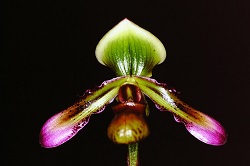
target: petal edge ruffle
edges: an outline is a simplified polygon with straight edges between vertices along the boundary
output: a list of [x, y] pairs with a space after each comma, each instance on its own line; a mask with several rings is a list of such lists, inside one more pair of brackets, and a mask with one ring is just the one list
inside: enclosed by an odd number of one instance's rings
[[127, 79], [124, 77], [118, 77], [113, 79], [103, 82], [99, 87], [92, 91], [86, 91], [82, 98], [72, 106], [63, 111], [56, 114], [46, 121], [41, 130], [39, 140], [42, 147], [48, 148], [52, 148], [60, 145], [64, 143], [70, 139], [80, 130], [88, 123], [91, 114], [98, 113], [102, 112], [106, 105], [110, 103], [118, 95], [119, 85], [123, 84]]
[[186, 104], [180, 100], [172, 93], [166, 88], [165, 84], [159, 84], [156, 80], [144, 77], [137, 76], [135, 79], [138, 83], [139, 88], [141, 89], [143, 93], [149, 97], [156, 105], [159, 110], [164, 111], [168, 111], [173, 113], [177, 122], [182, 122], [190, 133], [196, 138], [205, 143], [216, 146], [225, 144], [227, 138], [227, 134], [223, 126], [219, 122], [207, 115], [194, 109]]

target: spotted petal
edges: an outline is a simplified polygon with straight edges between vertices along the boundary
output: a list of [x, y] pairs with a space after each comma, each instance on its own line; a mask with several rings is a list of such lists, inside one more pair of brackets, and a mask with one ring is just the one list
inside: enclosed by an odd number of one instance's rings
[[141, 77], [135, 77], [136, 82], [137, 82], [139, 87], [142, 91], [144, 93], [151, 99], [155, 102], [156, 106], [161, 110], [165, 111], [165, 110], [169, 111], [173, 113], [176, 121], [181, 122], [185, 125], [186, 129], [195, 137], [201, 141], [208, 144], [217, 146], [225, 143], [227, 139], [227, 135], [225, 130], [221, 124], [217, 121], [211, 117], [192, 108], [178, 99], [174, 94], [165, 87], [165, 84], [161, 84], [157, 82], [153, 79]]
[[104, 82], [96, 89], [92, 91], [90, 90], [86, 91], [82, 98], [72, 106], [63, 111], [56, 114], [49, 119], [43, 126], [40, 133], [40, 143], [42, 147], [48, 148], [52, 148], [60, 145], [72, 138], [74, 135], [88, 123], [90, 115], [94, 113], [100, 113], [105, 107], [108, 104], [117, 96], [118, 90], [120, 85], [126, 81], [126, 77], [117, 77], [119, 78], [112, 79]]

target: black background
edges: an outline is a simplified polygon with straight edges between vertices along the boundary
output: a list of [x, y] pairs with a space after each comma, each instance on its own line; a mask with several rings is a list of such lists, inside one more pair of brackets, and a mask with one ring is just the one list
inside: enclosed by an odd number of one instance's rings
[[103, 81], [115, 77], [114, 73], [108, 68], [98, 63], [95, 57], [95, 47], [104, 34], [123, 19], [127, 18], [152, 33], [160, 39], [166, 48], [168, 54], [164, 63], [154, 68], [152, 77], [160, 82], [164, 82], [181, 92], [180, 96], [182, 100], [201, 111], [210, 115], [222, 123], [228, 133], [228, 142], [223, 146], [216, 147], [204, 144], [196, 139], [188, 133], [183, 125], [175, 122], [171, 113], [158, 111], [151, 101], [149, 102], [151, 112], [147, 120], [151, 132], [150, 136], [139, 144], [141, 166], [184, 165], [199, 166], [250, 165], [250, 138], [249, 119], [250, 113], [248, 96], [249, 92], [249, 4], [245, 1], [159, 1], [73, 1], [49, 1], [45, 0], [35, 1], [9, 1], [4, 4], [3, 21], [4, 21], [3, 38], [4, 53], [1, 57], [1, 63], [3, 75], [2, 80], [3, 84], [1, 91], [4, 97], [2, 111], [2, 134], [3, 141], [1, 147], [2, 153], [7, 154], [3, 161], [4, 165], [19, 165], [23, 166], [46, 165], [89, 165], [93, 166], [102, 165], [126, 165], [127, 146], [113, 144], [106, 136], [107, 127], [114, 115], [109, 106], [100, 114], [92, 115], [89, 124], [68, 142], [56, 148], [50, 149], [41, 148], [38, 141], [39, 133], [42, 126], [49, 117], [73, 104], [88, 89], [100, 85]]

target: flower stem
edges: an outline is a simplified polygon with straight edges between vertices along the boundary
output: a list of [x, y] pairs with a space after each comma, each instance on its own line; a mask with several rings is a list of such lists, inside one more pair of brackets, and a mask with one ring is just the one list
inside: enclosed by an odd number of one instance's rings
[[138, 147], [138, 142], [131, 144], [128, 145], [128, 156], [127, 163], [128, 161], [128, 166], [139, 166], [139, 162]]

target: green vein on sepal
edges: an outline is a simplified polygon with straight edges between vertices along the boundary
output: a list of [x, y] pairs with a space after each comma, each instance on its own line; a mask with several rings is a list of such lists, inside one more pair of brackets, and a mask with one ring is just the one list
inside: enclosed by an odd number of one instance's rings
[[146, 30], [133, 23], [127, 19], [124, 19], [112, 29], [101, 39], [96, 48], [96, 55], [97, 59], [100, 63], [109, 67], [119, 76], [126, 75], [134, 75], [150, 77], [152, 74], [152, 70], [155, 65], [162, 63], [165, 59], [166, 55], [166, 51], [163, 45], [158, 38]]

